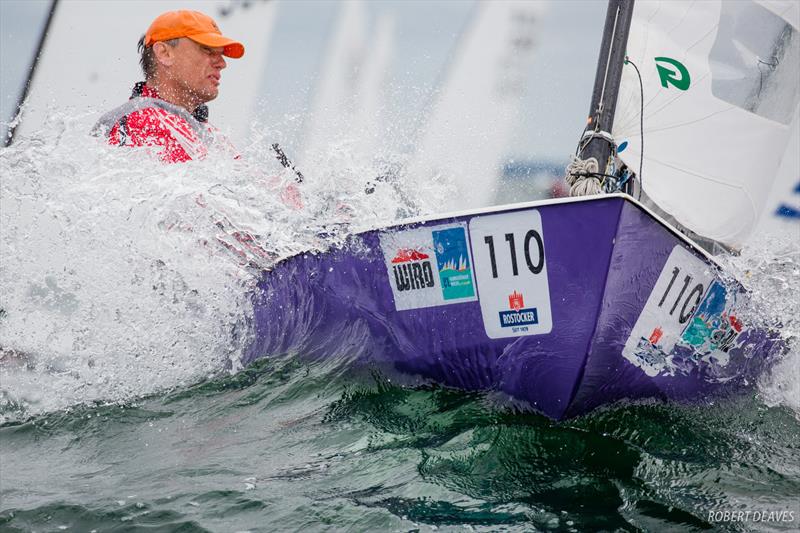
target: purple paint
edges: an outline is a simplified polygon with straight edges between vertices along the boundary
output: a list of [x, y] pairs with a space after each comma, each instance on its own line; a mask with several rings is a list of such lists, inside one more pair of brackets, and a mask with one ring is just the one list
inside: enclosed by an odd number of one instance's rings
[[[621, 354], [627, 340], [674, 246], [692, 248], [628, 197], [608, 196], [567, 202], [559, 201], [532, 206], [500, 208], [495, 213], [537, 210], [541, 216], [553, 326], [551, 333], [498, 339], [487, 337], [479, 300], [397, 311], [380, 241], [381, 233], [467, 222], [479, 213], [356, 234], [345, 247], [318, 254], [303, 254], [286, 259], [264, 274], [254, 295], [254, 338], [242, 362], [246, 364], [261, 357], [286, 353], [312, 358], [349, 357], [357, 364], [371, 364], [390, 374], [405, 376], [407, 380], [428, 380], [467, 390], [498, 390], [555, 419], [578, 415], [618, 399], [651, 397], [684, 401], [699, 399], [713, 393], [739, 390], [771, 361], [777, 342], [763, 331], [748, 331], [739, 346], [729, 352], [730, 360], [721, 372], [694, 364], [697, 354], [679, 344], [672, 354], [688, 371], [650, 377]], [[714, 268], [701, 254], [691, 252]]]

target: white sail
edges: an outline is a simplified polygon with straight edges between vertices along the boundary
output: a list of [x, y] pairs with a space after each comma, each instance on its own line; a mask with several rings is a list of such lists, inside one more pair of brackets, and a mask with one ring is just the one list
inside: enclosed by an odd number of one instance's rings
[[791, 237], [796, 242], [800, 242], [800, 109], [795, 114], [790, 128], [791, 136], [770, 193], [767, 199], [757, 231], [751, 236], [750, 241], [763, 239], [763, 235], [783, 234]]
[[383, 14], [377, 21], [371, 42], [364, 60], [358, 85], [356, 90], [354, 116], [351, 130], [357, 137], [358, 144], [356, 148], [365, 163], [369, 163], [381, 151], [381, 143], [384, 136], [382, 116], [386, 100], [386, 88], [388, 84], [388, 75], [394, 43], [394, 31], [395, 21], [393, 16], [389, 14]]
[[49, 114], [58, 109], [78, 114], [92, 113], [91, 123], [103, 112], [124, 102], [128, 97], [134, 83], [143, 78], [138, 63], [137, 43], [155, 17], [163, 12], [180, 8], [203, 11], [217, 21], [223, 33], [244, 42], [246, 53], [242, 59], [227, 60], [228, 68], [223, 72], [219, 98], [209, 104], [211, 122], [229, 132], [234, 143], [242, 142], [246, 137], [257, 100], [261, 79], [266, 67], [269, 40], [277, 7], [275, 2], [257, 1], [248, 2], [224, 0], [176, 2], [165, 0], [136, 1], [120, 0], [102, 2], [94, 0], [74, 0], [58, 2], [15, 136], [29, 134], [42, 128]]
[[416, 144], [416, 152], [406, 169], [409, 176], [434, 179], [440, 177], [455, 185], [456, 191], [446, 209], [458, 209], [490, 205], [494, 200], [496, 185], [517, 119], [517, 113], [526, 87], [527, 69], [535, 47], [535, 37], [545, 4], [541, 2], [513, 2], [497, 0], [478, 4], [471, 23], [461, 38], [427, 122]]
[[[656, 204], [683, 225], [703, 236], [738, 248], [752, 231], [769, 195], [791, 133], [790, 125], [800, 99], [800, 42], [798, 38], [798, 4], [794, 1], [773, 0], [761, 2], [745, 0], [735, 2], [671, 0], [635, 3], [626, 53], [641, 73], [642, 89], [635, 69], [629, 64], [624, 68], [612, 135], [620, 145], [628, 144], [619, 156], [637, 172], [643, 158], [643, 190]], [[642, 156], [640, 119], [644, 123]], [[644, 113], [640, 113], [643, 91]]]
[[321, 159], [333, 141], [338, 140], [351, 131], [354, 111], [356, 103], [355, 98], [358, 88], [366, 42], [366, 14], [362, 0], [347, 0], [341, 4], [337, 22], [323, 59], [320, 77], [316, 83], [316, 89], [307, 122], [302, 161], [301, 165]]

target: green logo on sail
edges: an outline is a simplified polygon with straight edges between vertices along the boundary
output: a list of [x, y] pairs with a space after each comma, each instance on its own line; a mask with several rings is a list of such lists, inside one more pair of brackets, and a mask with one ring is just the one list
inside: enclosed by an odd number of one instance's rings
[[684, 91], [688, 89], [690, 85], [690, 74], [684, 65], [678, 61], [674, 59], [666, 57], [657, 57], [655, 58], [657, 68], [661, 83], [664, 88], [668, 88], [668, 84], [671, 84], [678, 89]]

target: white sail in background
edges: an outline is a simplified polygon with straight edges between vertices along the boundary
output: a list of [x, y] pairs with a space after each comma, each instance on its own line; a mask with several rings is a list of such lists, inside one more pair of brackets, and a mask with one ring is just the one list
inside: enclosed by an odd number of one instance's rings
[[[643, 90], [635, 69], [628, 65], [623, 72], [613, 131], [617, 144], [629, 143], [619, 156], [637, 173], [642, 156], [640, 118], [644, 122], [643, 189], [656, 204], [689, 229], [705, 237], [736, 247], [744, 243], [764, 208], [791, 135], [790, 125], [800, 102], [800, 42], [798, 38], [798, 2], [774, 0], [760, 2], [745, 0], [736, 2], [671, 0], [635, 3], [627, 53], [641, 73]], [[644, 114], [639, 113], [644, 91]]]
[[[769, 196], [766, 201], [759, 227], [759, 233], [788, 233], [796, 242], [800, 241], [800, 106], [795, 111], [794, 117], [790, 125], [790, 135], [789, 140]], [[785, 19], [796, 29], [800, 28], [800, 2], [795, 2], [783, 0], [761, 0], [760, 3], [766, 8]]]
[[201, 10], [216, 20], [224, 34], [241, 41], [245, 45], [246, 53], [242, 59], [227, 59], [228, 68], [223, 72], [219, 98], [209, 103], [211, 122], [229, 132], [234, 143], [243, 142], [249, 129], [267, 61], [268, 46], [277, 7], [274, 1], [256, 0], [247, 2], [230, 0], [192, 1], [177, 2], [165, 0], [136, 1], [120, 0], [102, 2], [94, 0], [73, 0], [58, 2], [28, 95], [16, 136], [29, 134], [42, 128], [49, 113], [55, 110], [92, 114], [91, 123], [104, 112], [126, 101], [135, 82], [143, 79], [138, 62], [137, 43], [155, 17], [164, 12], [177, 9]]
[[472, 22], [462, 36], [426, 125], [416, 143], [416, 152], [406, 171], [410, 176], [434, 179], [438, 177], [454, 184], [457, 189], [446, 209], [459, 209], [491, 205], [494, 199], [497, 179], [501, 172], [526, 85], [527, 71], [535, 46], [535, 37], [545, 4], [541, 2], [513, 2], [497, 0], [478, 4]]
[[790, 127], [791, 135], [770, 193], [766, 201], [757, 231], [751, 236], [751, 240], [762, 239], [765, 234], [787, 234], [797, 242], [800, 242], [800, 109], [795, 114]]
[[321, 160], [333, 141], [338, 140], [351, 131], [353, 115], [356, 104], [355, 98], [358, 88], [366, 42], [366, 17], [365, 8], [361, 0], [347, 0], [341, 3], [339, 15], [323, 59], [320, 77], [316, 84], [316, 89], [307, 122], [302, 161], [306, 163]]
[[388, 77], [394, 42], [394, 33], [395, 21], [393, 15], [385, 14], [378, 18], [363, 65], [355, 97], [356, 103], [351, 130], [359, 143], [355, 148], [365, 163], [369, 163], [380, 153], [382, 140], [385, 136], [385, 129], [381, 119], [386, 101], [386, 88], [389, 82]]

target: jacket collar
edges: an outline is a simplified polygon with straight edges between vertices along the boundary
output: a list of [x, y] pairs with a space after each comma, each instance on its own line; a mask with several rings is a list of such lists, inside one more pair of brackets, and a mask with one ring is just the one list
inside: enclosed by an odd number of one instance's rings
[[134, 85], [130, 99], [138, 97], [148, 97], [161, 99], [156, 89], [147, 85], [143, 80], [142, 82], [138, 82]]
[[[159, 95], [156, 89], [146, 84], [146, 82], [142, 81], [134, 85], [130, 99], [133, 99], [139, 97], [148, 97], [163, 100]], [[201, 123], [206, 123], [208, 120], [208, 107], [203, 104], [194, 109], [192, 116]]]

